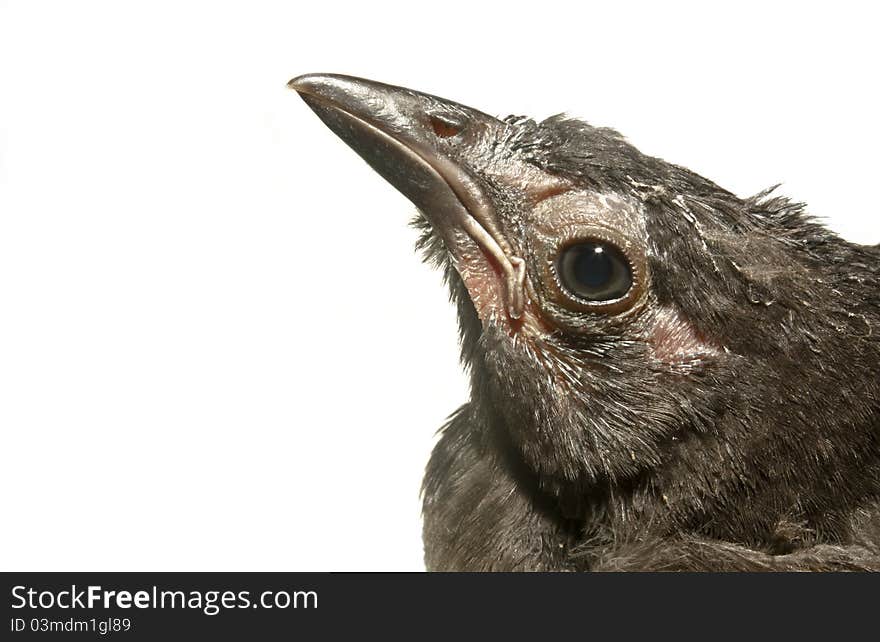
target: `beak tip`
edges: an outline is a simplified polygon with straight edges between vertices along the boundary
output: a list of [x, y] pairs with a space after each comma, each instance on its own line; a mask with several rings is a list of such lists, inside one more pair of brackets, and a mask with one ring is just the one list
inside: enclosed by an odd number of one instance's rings
[[287, 86], [288, 88], [301, 94], [305, 92], [309, 84], [309, 79], [315, 75], [313, 74], [305, 74], [293, 78], [287, 82]]
[[340, 86], [342, 77], [333, 74], [317, 73], [310, 73], [298, 76], [288, 81], [287, 86], [298, 93], [302, 96], [310, 95], [315, 96], [332, 93], [332, 91]]

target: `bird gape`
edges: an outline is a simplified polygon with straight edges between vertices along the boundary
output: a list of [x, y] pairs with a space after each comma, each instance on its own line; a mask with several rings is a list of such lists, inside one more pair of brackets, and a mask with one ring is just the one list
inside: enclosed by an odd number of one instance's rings
[[427, 259], [445, 269], [460, 319], [463, 356], [471, 377], [471, 399], [450, 417], [428, 465], [423, 487], [425, 556], [428, 570], [880, 570], [880, 248], [850, 244], [813, 221], [798, 204], [767, 192], [744, 200], [686, 169], [640, 153], [614, 131], [558, 115], [541, 122], [519, 117], [498, 119], [456, 103], [403, 88], [339, 75], [306, 75], [289, 83], [329, 127], [419, 208], [420, 246]]

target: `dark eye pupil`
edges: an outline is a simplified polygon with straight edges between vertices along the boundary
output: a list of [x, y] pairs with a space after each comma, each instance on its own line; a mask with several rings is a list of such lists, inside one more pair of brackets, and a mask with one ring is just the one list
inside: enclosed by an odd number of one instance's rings
[[579, 298], [591, 301], [607, 301], [623, 297], [632, 286], [632, 274], [629, 262], [619, 249], [608, 243], [600, 241], [588, 241], [569, 246], [564, 249], [558, 260], [558, 271], [561, 283], [571, 294]]
[[591, 244], [585, 244], [584, 248], [577, 253], [572, 269], [576, 280], [581, 284], [589, 288], [600, 288], [606, 285], [613, 275], [613, 266], [610, 258], [601, 245]]

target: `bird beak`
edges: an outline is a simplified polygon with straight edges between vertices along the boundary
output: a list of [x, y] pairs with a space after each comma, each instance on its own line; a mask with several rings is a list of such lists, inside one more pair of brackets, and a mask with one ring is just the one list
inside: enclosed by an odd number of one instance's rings
[[521, 316], [525, 302], [525, 263], [515, 255], [501, 231], [492, 201], [488, 198], [461, 159], [466, 156], [462, 147], [474, 143], [480, 132], [505, 127], [503, 122], [476, 110], [430, 95], [372, 81], [339, 75], [310, 74], [295, 78], [288, 83], [331, 130], [350, 146], [380, 174], [419, 208], [446, 244], [454, 265], [461, 273], [474, 253], [467, 246], [477, 246], [505, 286], [508, 313], [513, 320]]

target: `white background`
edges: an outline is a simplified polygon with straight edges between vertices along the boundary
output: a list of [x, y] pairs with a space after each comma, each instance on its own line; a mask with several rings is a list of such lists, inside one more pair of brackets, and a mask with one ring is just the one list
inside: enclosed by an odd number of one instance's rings
[[377, 570], [422, 569], [418, 489], [437, 426], [467, 397], [457, 360], [455, 320], [439, 278], [412, 254], [411, 206], [328, 131], [284, 83], [304, 72], [342, 72], [422, 89], [496, 114], [525, 113], [541, 118], [562, 110], [620, 130], [643, 150], [689, 167], [744, 196], [777, 182], [851, 241], [880, 243], [876, 190], [879, 146], [876, 18], [854, 3], [835, 2], [822, 12], [803, 3], [754, 5], [582, 3], [372, 2], [199, 3], [155, 2], [0, 2], [0, 567], [4, 570]]

